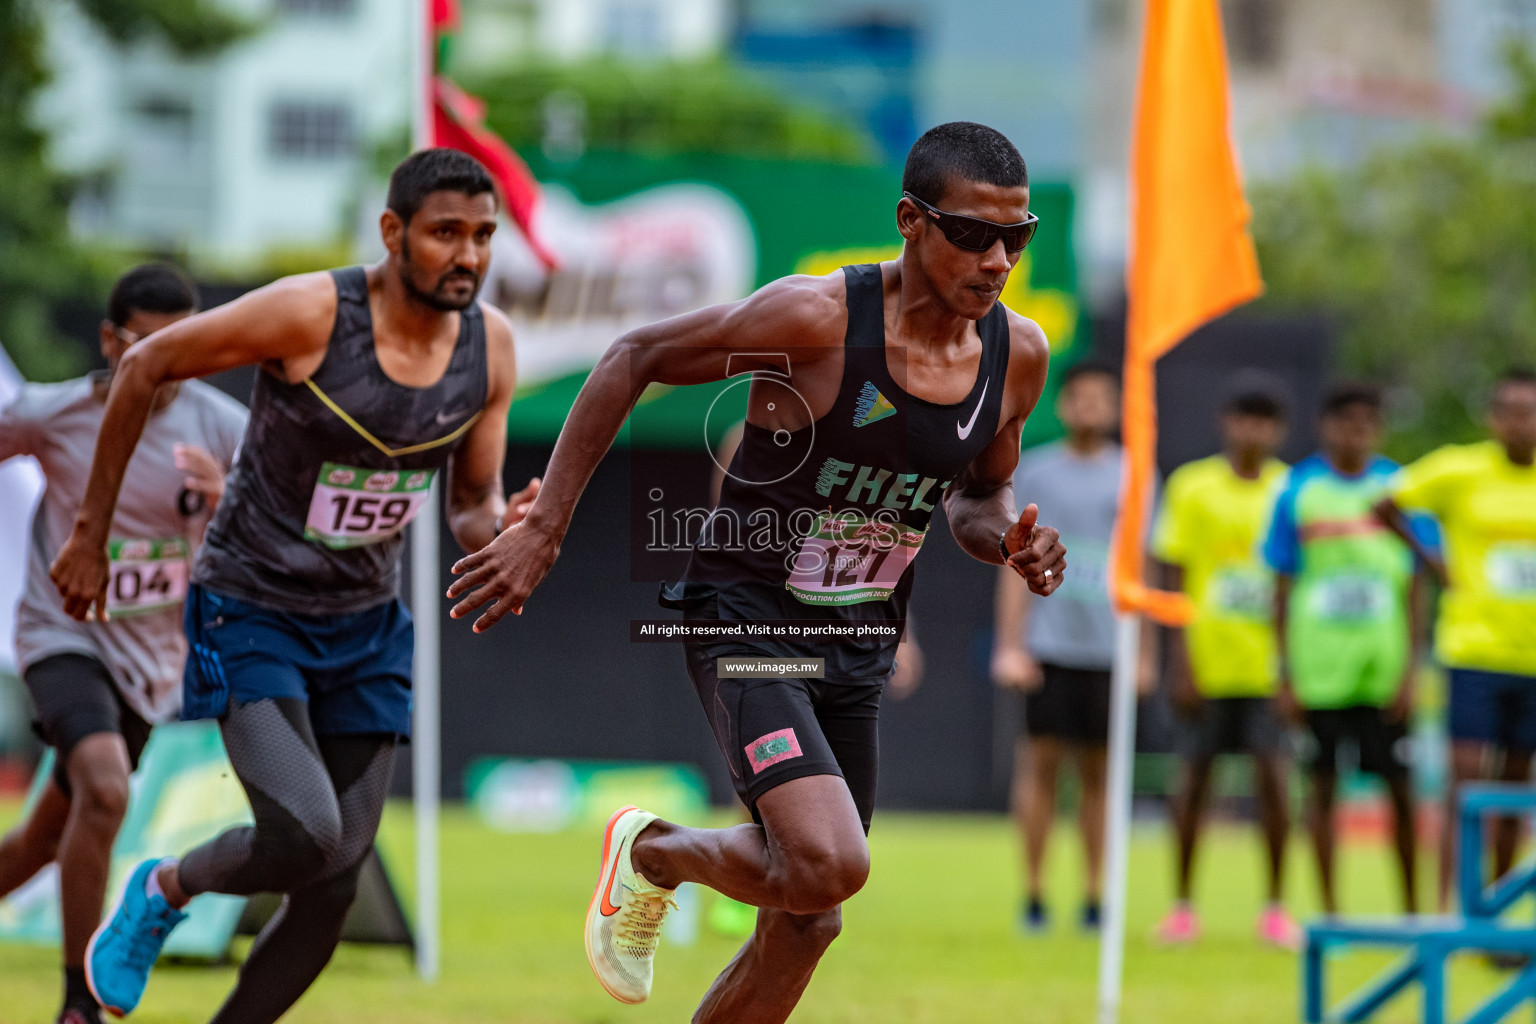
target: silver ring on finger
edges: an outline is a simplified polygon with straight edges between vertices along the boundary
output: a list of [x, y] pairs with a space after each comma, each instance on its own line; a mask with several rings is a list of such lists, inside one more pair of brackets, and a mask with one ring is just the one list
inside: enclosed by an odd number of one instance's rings
[[1052, 579], [1054, 575], [1053, 570], [1047, 568], [1044, 572], [1044, 577], [1048, 580]]

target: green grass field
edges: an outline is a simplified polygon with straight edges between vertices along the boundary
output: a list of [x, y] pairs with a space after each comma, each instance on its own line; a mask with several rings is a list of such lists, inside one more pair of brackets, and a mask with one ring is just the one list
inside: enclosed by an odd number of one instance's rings
[[[1003, 817], [886, 814], [878, 818], [872, 839], [873, 871], [868, 886], [845, 910], [845, 932], [824, 961], [793, 1020], [806, 1023], [856, 1022], [1086, 1024], [1094, 1020], [1097, 943], [1072, 928], [1080, 888], [1076, 836], [1064, 829], [1054, 852], [1052, 889], [1061, 926], [1049, 937], [1022, 937], [1014, 928], [1019, 872], [1012, 829]], [[443, 830], [445, 943], [442, 981], [431, 987], [418, 982], [402, 950], [344, 946], [318, 984], [284, 1021], [389, 1024], [682, 1022], [737, 944], [702, 929], [695, 945], [663, 947], [658, 956], [656, 989], [649, 1004], [628, 1008], [609, 999], [589, 975], [580, 941], [583, 915], [595, 878], [598, 834], [504, 835], [487, 830], [460, 809], [446, 815]], [[1148, 936], [1170, 897], [1169, 845], [1164, 828], [1139, 829], [1133, 845], [1124, 1020], [1129, 1024], [1290, 1024], [1299, 1020], [1297, 957], [1258, 946], [1252, 934], [1260, 902], [1260, 857], [1250, 830], [1217, 827], [1205, 852], [1198, 891], [1207, 934], [1193, 949], [1159, 949]], [[133, 1024], [200, 1024], [209, 1018], [233, 980], [233, 967], [160, 966]], [[50, 1022], [57, 1007], [57, 953], [44, 947], [0, 946], [0, 1024]], [[1384, 912], [1394, 908], [1394, 876], [1383, 848], [1354, 847], [1344, 854], [1341, 891], [1349, 911]], [[381, 840], [398, 883], [410, 888], [411, 842], [409, 806], [390, 807]], [[1298, 843], [1292, 858], [1292, 904], [1303, 917], [1316, 908], [1311, 866]], [[1488, 989], [1499, 977], [1479, 962], [1467, 962], [1452, 975], [1460, 1003]], [[1342, 977], [1362, 980], [1385, 964], [1383, 958], [1357, 954], [1342, 962]], [[1393, 1024], [1419, 1019], [1411, 998], [1381, 1017]], [[0, 827], [12, 820], [19, 807], [0, 803]]]

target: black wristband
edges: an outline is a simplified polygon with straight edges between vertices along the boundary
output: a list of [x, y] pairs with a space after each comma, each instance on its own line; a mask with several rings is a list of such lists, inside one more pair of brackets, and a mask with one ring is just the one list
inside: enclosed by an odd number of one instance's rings
[[1006, 536], [1008, 531], [1005, 529], [1000, 536], [998, 542], [998, 546], [1002, 559], [1003, 564], [1007, 564], [1012, 553], [1008, 549], [1006, 545]]

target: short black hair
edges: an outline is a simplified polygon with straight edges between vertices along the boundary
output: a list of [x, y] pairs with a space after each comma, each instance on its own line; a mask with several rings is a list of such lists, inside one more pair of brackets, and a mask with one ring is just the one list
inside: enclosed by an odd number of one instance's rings
[[1060, 390], [1064, 390], [1078, 380], [1090, 376], [1101, 376], [1110, 380], [1116, 387], [1120, 387], [1120, 375], [1116, 368], [1107, 362], [1095, 359], [1084, 359], [1068, 367], [1061, 376]]
[[1331, 385], [1325, 392], [1320, 410], [1323, 417], [1329, 417], [1340, 413], [1351, 406], [1364, 405], [1379, 415], [1383, 407], [1383, 396], [1380, 388], [1372, 384], [1359, 381], [1341, 381]]
[[112, 287], [108, 302], [108, 318], [116, 327], [123, 327], [135, 311], [166, 314], [189, 312], [198, 309], [200, 299], [197, 287], [180, 268], [166, 262], [152, 262], [137, 266], [121, 276]]
[[488, 171], [478, 160], [459, 150], [441, 147], [418, 151], [400, 163], [391, 174], [386, 207], [395, 212], [407, 226], [431, 193], [441, 191], [459, 192], [471, 197], [489, 192], [495, 195], [495, 184]]
[[1509, 366], [1500, 374], [1495, 383], [1495, 389], [1507, 384], [1522, 385], [1536, 385], [1536, 368], [1523, 365]]
[[925, 132], [912, 146], [906, 158], [902, 181], [903, 190], [932, 205], [939, 205], [951, 180], [958, 179], [1008, 187], [1029, 185], [1026, 163], [1016, 148], [1003, 134], [992, 128], [974, 122], [956, 121], [938, 125]]
[[1223, 414], [1245, 415], [1280, 421], [1286, 420], [1285, 384], [1272, 374], [1257, 370], [1245, 370], [1236, 375], [1229, 384], [1221, 409]]

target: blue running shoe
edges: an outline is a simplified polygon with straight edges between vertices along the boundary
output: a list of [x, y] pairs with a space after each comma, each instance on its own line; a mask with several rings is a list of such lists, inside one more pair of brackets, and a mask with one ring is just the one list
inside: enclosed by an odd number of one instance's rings
[[1049, 930], [1050, 925], [1048, 912], [1040, 899], [1032, 897], [1026, 900], [1020, 923], [1022, 930], [1029, 934], [1041, 934]]
[[1102, 912], [1100, 903], [1096, 900], [1091, 900], [1084, 903], [1081, 914], [1081, 927], [1083, 931], [1092, 933], [1100, 930], [1102, 922]]
[[173, 909], [161, 895], [149, 896], [146, 887], [150, 874], [159, 864], [160, 860], [149, 860], [142, 863], [134, 870], [114, 911], [92, 936], [85, 957], [86, 980], [91, 992], [104, 1009], [119, 1017], [125, 1016], [136, 1008], [147, 984], [149, 974], [171, 930], [188, 916], [183, 912]]

